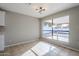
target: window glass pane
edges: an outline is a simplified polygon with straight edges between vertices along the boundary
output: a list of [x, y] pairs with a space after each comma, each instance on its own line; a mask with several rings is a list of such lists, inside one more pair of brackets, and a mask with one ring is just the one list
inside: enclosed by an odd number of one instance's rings
[[49, 20], [44, 20], [42, 23], [42, 37], [52, 39], [52, 20], [51, 19]]
[[66, 42], [69, 42], [69, 16], [63, 16], [65, 17], [61, 17], [54, 19], [53, 20], [53, 39]]

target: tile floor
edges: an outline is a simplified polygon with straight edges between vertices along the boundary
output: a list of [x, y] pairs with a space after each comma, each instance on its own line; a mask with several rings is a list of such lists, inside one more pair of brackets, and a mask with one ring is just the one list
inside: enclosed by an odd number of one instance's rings
[[36, 42], [32, 42], [27, 44], [28, 43], [24, 44], [15, 46], [6, 48], [4, 52], [5, 53], [7, 54], [5, 55], [16, 56], [79, 56], [79, 52], [78, 52], [65, 48], [52, 44], [46, 43], [48, 42], [40, 41], [34, 41]]

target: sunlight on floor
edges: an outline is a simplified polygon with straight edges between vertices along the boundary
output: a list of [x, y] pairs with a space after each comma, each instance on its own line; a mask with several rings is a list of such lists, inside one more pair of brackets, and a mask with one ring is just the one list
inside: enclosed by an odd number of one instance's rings
[[[40, 42], [37, 44], [28, 51], [23, 54], [22, 56], [35, 56], [35, 54], [41, 56], [45, 55], [49, 52], [55, 49], [55, 47], [50, 45], [50, 44], [44, 42]], [[31, 50], [32, 50], [32, 51], [31, 52]], [[55, 54], [55, 53], [54, 52], [54, 54]]]
[[[23, 48], [22, 51], [20, 51], [21, 52], [24, 51], [23, 53], [20, 54], [20, 56], [79, 56], [79, 52], [73, 51], [73, 50], [69, 49], [57, 45], [51, 44], [44, 41], [40, 41], [38, 42], [30, 48], [28, 51], [26, 48], [31, 45], [30, 45], [21, 48]], [[33, 44], [32, 42], [31, 44]], [[19, 52], [19, 51], [18, 51]]]

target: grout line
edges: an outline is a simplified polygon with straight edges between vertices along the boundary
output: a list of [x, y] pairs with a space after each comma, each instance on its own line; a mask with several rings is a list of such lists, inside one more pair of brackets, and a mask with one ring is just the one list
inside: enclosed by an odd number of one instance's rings
[[31, 49], [30, 49], [37, 57], [39, 55], [37, 54]]

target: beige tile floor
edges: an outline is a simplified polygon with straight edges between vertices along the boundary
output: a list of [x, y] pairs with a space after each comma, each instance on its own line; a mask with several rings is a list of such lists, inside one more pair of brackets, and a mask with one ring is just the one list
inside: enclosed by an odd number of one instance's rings
[[79, 56], [79, 52], [74, 51], [66, 48], [62, 47], [52, 44], [46, 43], [48, 42], [40, 41], [34, 41], [36, 42], [32, 42], [27, 44], [28, 43], [24, 44], [23, 44], [11, 47], [5, 48], [4, 54], [5, 53], [7, 54], [5, 55], [16, 56]]

